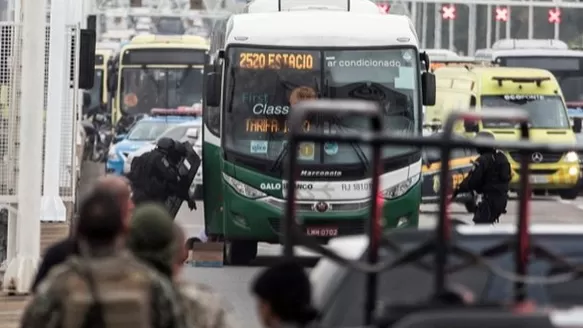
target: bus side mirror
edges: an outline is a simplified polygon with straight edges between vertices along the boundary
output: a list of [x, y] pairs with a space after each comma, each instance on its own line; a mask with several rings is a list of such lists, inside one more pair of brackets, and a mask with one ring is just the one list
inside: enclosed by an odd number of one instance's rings
[[425, 72], [421, 74], [421, 79], [422, 95], [423, 105], [428, 106], [434, 106], [436, 102], [436, 79], [434, 73]]
[[578, 117], [577, 117], [573, 119], [573, 126], [572, 128], [575, 133], [581, 133], [582, 129], [582, 119]]
[[475, 133], [479, 132], [479, 126], [477, 122], [468, 120], [465, 120], [464, 123], [464, 129], [466, 133]]
[[95, 30], [83, 29], [80, 30], [79, 55], [78, 88], [83, 89], [93, 89], [95, 72], [95, 61], [96, 39], [96, 34]]
[[206, 77], [206, 102], [207, 106], [214, 107], [220, 107], [220, 92], [221, 84], [220, 74], [215, 72], [209, 72]]

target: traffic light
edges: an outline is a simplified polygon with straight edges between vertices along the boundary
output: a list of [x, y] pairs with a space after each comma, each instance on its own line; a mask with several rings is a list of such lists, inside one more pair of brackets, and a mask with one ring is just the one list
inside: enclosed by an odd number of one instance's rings
[[441, 13], [442, 11], [442, 18], [445, 20], [455, 20], [456, 16], [456, 7], [453, 5], [443, 5], [442, 8]]
[[390, 4], [386, 3], [381, 3], [377, 4], [378, 7], [382, 13], [389, 13], [390, 9]]
[[552, 24], [560, 24], [561, 22], [561, 10], [558, 8], [550, 8], [548, 12], [548, 22]]
[[509, 8], [507, 7], [498, 7], [496, 8], [495, 17], [496, 21], [507, 22], [509, 19]]

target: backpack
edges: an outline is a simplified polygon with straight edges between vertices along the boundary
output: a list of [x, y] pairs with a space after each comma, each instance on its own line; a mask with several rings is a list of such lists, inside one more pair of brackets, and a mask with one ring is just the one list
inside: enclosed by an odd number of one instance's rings
[[149, 175], [149, 172], [146, 171], [147, 167], [148, 156], [150, 152], [147, 152], [135, 158], [132, 161], [130, 171], [128, 177], [132, 185], [140, 185], [140, 180]]
[[85, 259], [74, 257], [68, 263], [72, 269], [67, 272], [64, 283], [65, 293], [63, 313], [63, 328], [125, 328], [130, 327], [151, 328], [151, 297], [152, 279], [146, 268], [128, 256]]
[[504, 154], [500, 152], [495, 152], [494, 164], [497, 168], [498, 176], [501, 182], [505, 183], [509, 183], [511, 181], [512, 177], [512, 173], [511, 166], [508, 160]]

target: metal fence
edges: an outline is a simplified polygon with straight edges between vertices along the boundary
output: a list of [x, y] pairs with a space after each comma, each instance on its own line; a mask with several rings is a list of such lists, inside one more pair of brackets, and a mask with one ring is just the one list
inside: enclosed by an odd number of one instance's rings
[[[19, 151], [21, 76], [22, 58], [21, 53], [22, 45], [21, 24], [12, 22], [0, 22], [0, 264], [6, 257], [8, 220], [14, 212], [1, 209], [4, 207], [15, 208], [17, 204], [19, 167]], [[69, 83], [63, 103], [61, 107], [62, 119], [59, 126], [61, 135], [61, 143], [59, 179], [59, 194], [65, 203], [74, 203], [76, 194], [78, 161], [76, 156], [77, 146], [78, 121], [77, 117], [80, 94], [77, 85], [77, 75], [79, 47], [76, 41], [79, 37], [79, 27], [74, 25], [67, 26], [66, 58], [62, 59], [70, 65], [69, 70], [72, 78]], [[49, 55], [50, 31], [47, 25], [45, 43], [46, 47], [45, 66], [44, 72], [39, 72], [39, 78], [44, 78], [44, 106], [42, 114], [46, 116], [48, 84], [50, 76], [49, 69]], [[43, 161], [45, 157], [43, 152]]]

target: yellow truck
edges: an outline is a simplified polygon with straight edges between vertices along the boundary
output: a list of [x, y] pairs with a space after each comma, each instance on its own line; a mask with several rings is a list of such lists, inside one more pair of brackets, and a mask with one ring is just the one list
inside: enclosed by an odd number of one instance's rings
[[[451, 110], [486, 111], [491, 108], [508, 107], [525, 109], [530, 115], [530, 130], [531, 140], [538, 142], [557, 143], [576, 143], [575, 133], [581, 132], [581, 120], [571, 127], [564, 100], [560, 87], [553, 74], [546, 70], [526, 68], [488, 67], [442, 67], [435, 71], [437, 82], [437, 100], [436, 105], [426, 109], [426, 118], [435, 121], [443, 120]], [[574, 152], [559, 154], [538, 152], [531, 155], [531, 183], [535, 194], [543, 194], [549, 191], [556, 191], [562, 199], [576, 199], [578, 192], [576, 187], [581, 175], [578, 155]], [[519, 132], [516, 125], [505, 121], [484, 120], [478, 123], [460, 122], [456, 125], [456, 131], [472, 136], [479, 131], [489, 131], [499, 140], [515, 140], [519, 138]], [[505, 152], [513, 168], [513, 176], [510, 189], [518, 190], [518, 164], [519, 156], [516, 151]]]

